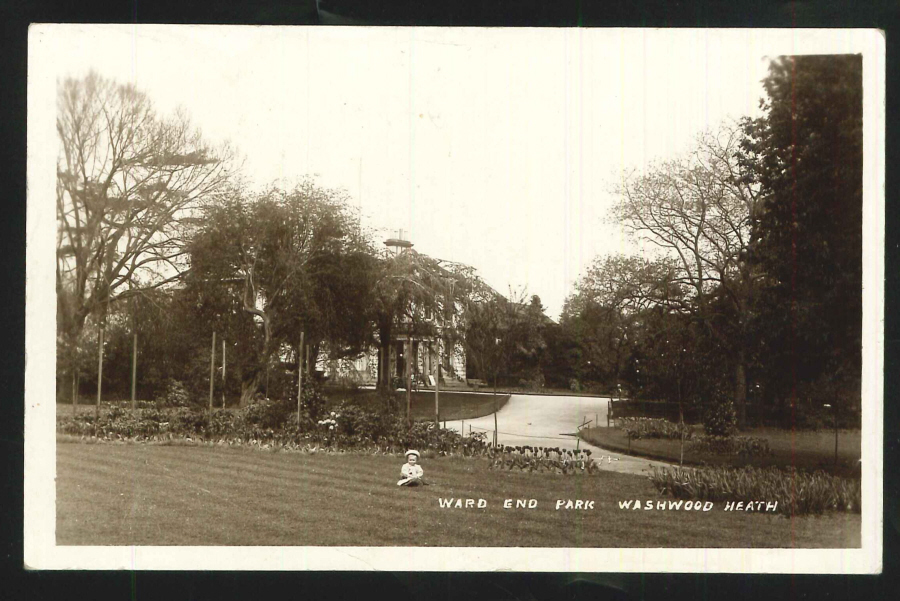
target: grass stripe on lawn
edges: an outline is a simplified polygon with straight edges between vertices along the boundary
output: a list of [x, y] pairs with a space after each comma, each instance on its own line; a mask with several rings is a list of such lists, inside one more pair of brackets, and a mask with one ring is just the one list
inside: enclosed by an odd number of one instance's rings
[[[694, 547], [699, 546], [845, 547], [859, 545], [859, 514], [838, 514], [789, 520], [776, 516], [692, 512], [624, 511], [617, 508], [619, 500], [658, 498], [647, 478], [607, 472], [596, 476], [569, 476], [489, 470], [485, 460], [442, 458], [424, 460], [426, 472], [438, 485], [408, 489], [395, 486], [403, 457], [275, 452], [242, 448], [58, 443], [57, 532], [59, 544], [221, 545], [484, 546]], [[440, 509], [437, 497], [485, 498], [487, 509]], [[554, 511], [555, 499], [594, 499], [594, 511]], [[505, 498], [538, 499], [538, 509], [502, 509]]]

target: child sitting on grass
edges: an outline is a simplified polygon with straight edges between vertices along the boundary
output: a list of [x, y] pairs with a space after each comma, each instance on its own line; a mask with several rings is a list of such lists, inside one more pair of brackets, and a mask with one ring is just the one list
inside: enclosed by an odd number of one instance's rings
[[401, 467], [401, 480], [398, 481], [398, 486], [411, 486], [426, 485], [424, 478], [424, 472], [421, 466], [417, 464], [419, 453], [415, 450], [408, 450], [406, 454], [407, 462]]

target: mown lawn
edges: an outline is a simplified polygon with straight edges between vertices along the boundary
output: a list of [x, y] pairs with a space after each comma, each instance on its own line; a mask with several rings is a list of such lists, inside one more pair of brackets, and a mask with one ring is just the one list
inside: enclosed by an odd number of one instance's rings
[[[861, 455], [861, 433], [857, 430], [840, 430], [838, 444], [838, 467], [834, 468], [834, 432], [823, 430], [818, 432], [781, 430], [772, 428], [759, 428], [741, 432], [740, 435], [767, 439], [773, 454], [762, 457], [743, 458], [732, 456], [704, 454], [693, 452], [689, 441], [685, 442], [684, 460], [686, 464], [697, 465], [705, 463], [712, 465], [751, 465], [755, 467], [779, 466], [784, 467], [792, 466], [812, 471], [822, 469], [831, 473], [847, 477], [859, 477], [859, 462]], [[604, 449], [628, 453], [633, 455], [669, 461], [678, 462], [680, 455], [680, 441], [664, 439], [640, 439], [629, 442], [624, 431], [618, 428], [599, 427], [581, 430], [583, 439]]]
[[[233, 545], [614, 547], [704, 547], [851, 548], [860, 546], [860, 515], [838, 513], [791, 519], [774, 515], [725, 512], [721, 503], [708, 512], [621, 510], [617, 502], [634, 499], [653, 500], [660, 498], [646, 477], [608, 472], [595, 476], [571, 476], [490, 471], [485, 460], [454, 458], [422, 459], [425, 472], [434, 485], [416, 488], [396, 487], [403, 458], [394, 456], [286, 453], [234, 447], [63, 443], [57, 443], [57, 543], [61, 545]], [[440, 509], [439, 498], [485, 498], [487, 508]], [[555, 510], [556, 499], [594, 500], [594, 510]], [[536, 499], [536, 509], [502, 509], [506, 498]]]

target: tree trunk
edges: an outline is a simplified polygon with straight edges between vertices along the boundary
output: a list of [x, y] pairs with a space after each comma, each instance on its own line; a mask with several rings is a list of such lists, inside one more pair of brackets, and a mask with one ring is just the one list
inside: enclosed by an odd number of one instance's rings
[[248, 406], [259, 388], [262, 373], [260, 370], [256, 370], [253, 375], [243, 379], [241, 383], [241, 388], [240, 407], [242, 408]]
[[738, 350], [737, 361], [735, 367], [735, 404], [737, 405], [738, 423], [739, 427], [743, 429], [745, 427], [747, 418], [746, 407], [747, 384], [746, 379], [746, 372], [744, 352]]

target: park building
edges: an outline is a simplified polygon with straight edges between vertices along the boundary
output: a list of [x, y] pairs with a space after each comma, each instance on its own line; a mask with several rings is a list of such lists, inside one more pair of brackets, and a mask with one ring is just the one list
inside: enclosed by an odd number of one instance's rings
[[[440, 316], [426, 311], [418, 328], [413, 328], [408, 317], [395, 322], [391, 343], [388, 349], [377, 346], [369, 349], [358, 357], [346, 359], [331, 359], [324, 350], [319, 354], [316, 369], [331, 381], [359, 385], [377, 385], [380, 365], [383, 361], [387, 380], [406, 388], [407, 376], [411, 376], [413, 388], [434, 388], [439, 376], [441, 388], [467, 388], [466, 371], [466, 353], [461, 343], [447, 345], [442, 334], [445, 328], [456, 328], [460, 325], [453, 316], [449, 323], [444, 323]], [[384, 240], [386, 257], [395, 256], [401, 253], [414, 252], [413, 245], [400, 229], [397, 237]], [[443, 265], [459, 265], [446, 261], [438, 261]], [[418, 329], [418, 333], [412, 331]]]
[[[440, 384], [442, 388], [466, 388], [466, 357], [462, 345], [458, 344], [452, 349], [446, 348], [439, 336], [424, 336], [397, 334], [391, 342], [389, 355], [385, 358], [389, 381], [396, 379], [404, 389], [406, 385], [406, 369], [409, 362], [413, 384], [415, 388], [433, 388], [440, 372]], [[328, 357], [325, 351], [320, 353], [316, 368], [330, 380], [351, 382], [358, 385], [375, 385], [378, 379], [379, 363], [383, 359], [384, 351], [379, 347], [372, 347], [357, 358], [333, 360]]]

